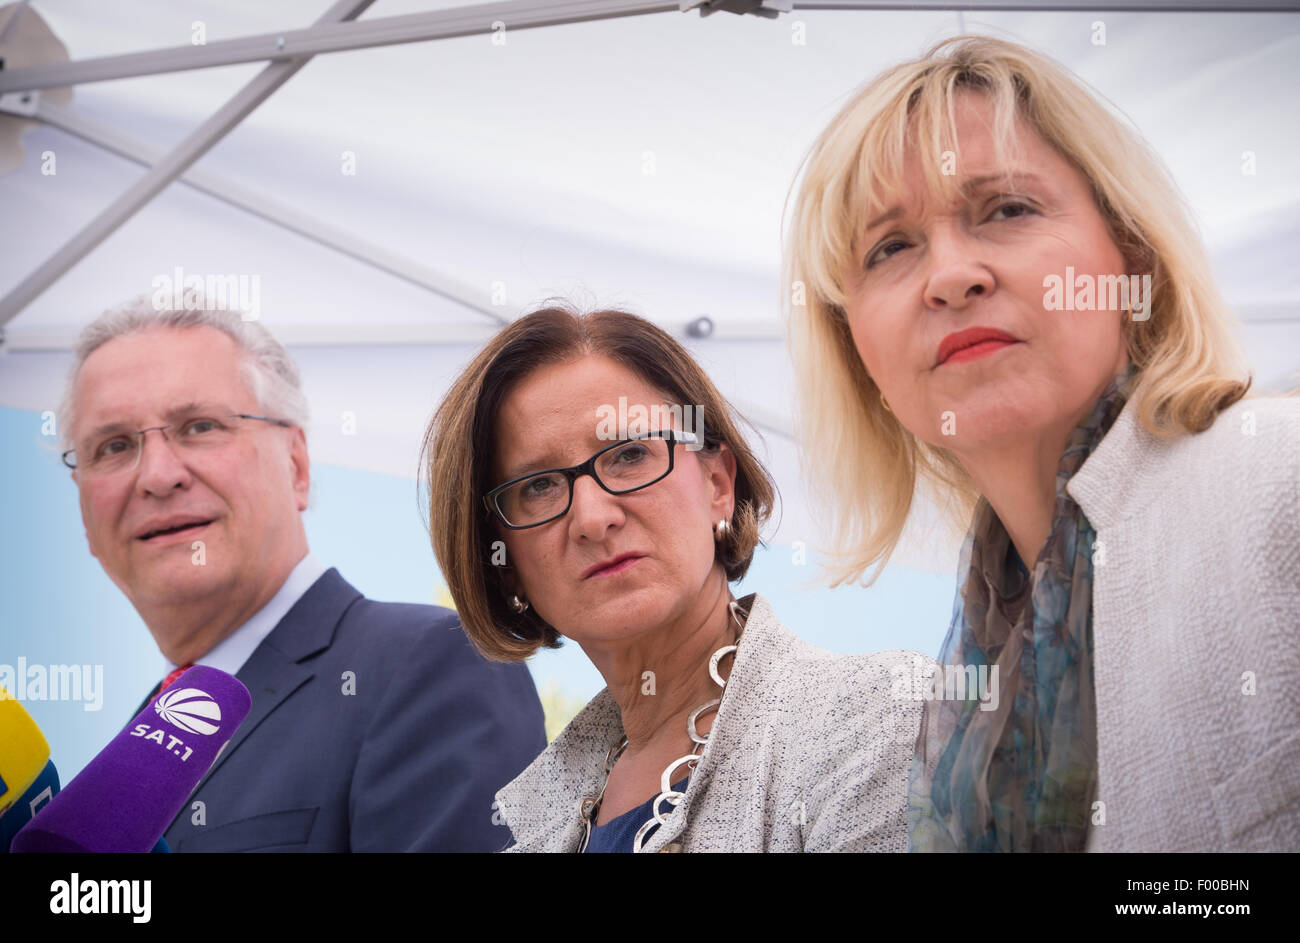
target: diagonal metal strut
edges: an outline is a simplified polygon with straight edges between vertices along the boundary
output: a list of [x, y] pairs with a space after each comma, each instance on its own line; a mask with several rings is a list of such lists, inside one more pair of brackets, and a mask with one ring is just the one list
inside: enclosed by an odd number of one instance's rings
[[[191, 168], [177, 178], [179, 182], [280, 227], [487, 316], [496, 327], [507, 323], [510, 319], [485, 301], [486, 292], [358, 236], [350, 231], [209, 170]], [[32, 115], [46, 124], [148, 168], [160, 162], [161, 152], [130, 136], [68, 109], [41, 102]]]
[[[231, 131], [248, 115], [303, 67], [311, 57], [305, 57], [270, 64], [136, 182], [49, 258], [0, 299], [0, 328], [6, 324], [61, 276], [76, 264]], [[318, 20], [320, 24], [354, 19], [372, 4], [374, 0], [339, 0]]]

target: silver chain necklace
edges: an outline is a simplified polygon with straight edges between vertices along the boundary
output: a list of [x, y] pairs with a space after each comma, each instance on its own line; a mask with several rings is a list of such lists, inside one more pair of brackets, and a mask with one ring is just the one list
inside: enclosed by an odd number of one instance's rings
[[[692, 773], [696, 768], [712, 733], [703, 737], [698, 733], [697, 724], [701, 715], [720, 706], [726, 682], [719, 674], [718, 667], [724, 657], [737, 651], [739, 642], [739, 631], [736, 642], [719, 648], [709, 659], [709, 675], [721, 690], [719, 696], [696, 707], [688, 717], [686, 726], [687, 734], [694, 745], [691, 752], [671, 762], [662, 773], [660, 783], [661, 791], [652, 802], [652, 817], [643, 824], [634, 837], [633, 852], [639, 853], [651, 827], [666, 825], [666, 820], [658, 807], [665, 801], [674, 809], [686, 794], [672, 789], [672, 772], [685, 764]], [[584, 853], [589, 842], [592, 829], [603, 799], [613, 767], [629, 743], [625, 734], [608, 752], [605, 764], [604, 780], [597, 796], [583, 798], [578, 806], [584, 826], [584, 835], [576, 853]], [[730, 613], [741, 633], [749, 614], [733, 598], [728, 605]]]

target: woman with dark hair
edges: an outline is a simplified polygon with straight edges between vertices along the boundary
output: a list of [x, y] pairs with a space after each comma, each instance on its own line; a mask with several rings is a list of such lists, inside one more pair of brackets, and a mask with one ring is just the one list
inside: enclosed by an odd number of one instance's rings
[[737, 601], [729, 586], [745, 575], [776, 496], [773, 483], [736, 428], [731, 410], [699, 366], [669, 334], [632, 314], [610, 310], [583, 315], [549, 307], [512, 322], [491, 341], [452, 385], [425, 438], [432, 543], [467, 633], [488, 658], [517, 662], [567, 636], [581, 646], [607, 684], [524, 773], [497, 794], [499, 806], [520, 851], [905, 851], [905, 787], [911, 748], [919, 726], [920, 703], [898, 693], [897, 679], [915, 671], [912, 652], [839, 657], [798, 640], [757, 592]]

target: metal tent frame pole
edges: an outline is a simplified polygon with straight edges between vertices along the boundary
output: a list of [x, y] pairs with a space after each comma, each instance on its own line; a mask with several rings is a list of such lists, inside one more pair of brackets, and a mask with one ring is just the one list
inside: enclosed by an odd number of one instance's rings
[[914, 0], [907, 2], [884, 0], [794, 0], [794, 8], [809, 10], [901, 10], [965, 12], [1003, 11], [1012, 12], [1149, 12], [1162, 13], [1185, 12], [1193, 13], [1294, 12], [1300, 9], [1300, 3], [1295, 0], [1151, 0], [1005, 0], [963, 0], [959, 2], [936, 0]]
[[[492, 321], [494, 328], [508, 323], [509, 319], [484, 301], [487, 292], [451, 278], [413, 260], [360, 237], [341, 227], [293, 207], [268, 195], [244, 186], [222, 175], [200, 168], [191, 168], [178, 178], [179, 182], [280, 227], [337, 251], [395, 277], [439, 295], [484, 315]], [[40, 103], [32, 115], [50, 126], [89, 142], [109, 152], [149, 168], [160, 163], [162, 153], [137, 139], [62, 107]], [[451, 338], [461, 339], [462, 332], [452, 332]], [[16, 349], [12, 338], [6, 346]]]
[[678, 0], [512, 0], [501, 2], [345, 23], [323, 21], [307, 29], [275, 32], [194, 46], [190, 45], [0, 72], [0, 95], [5, 93], [269, 60], [278, 61], [296, 57], [493, 33], [498, 29], [515, 30], [679, 10]]
[[[0, 299], [0, 328], [5, 324], [92, 250], [219, 141], [305, 65], [308, 58], [270, 64], [172, 150], [157, 164], [42, 264]], [[320, 22], [352, 19], [370, 6], [373, 0], [338, 0], [322, 17]]]
[[[722, 0], [703, 3], [680, 0], [510, 0], [502, 2], [352, 22], [321, 22], [307, 29], [268, 33], [196, 46], [187, 45], [45, 66], [34, 66], [0, 73], [0, 94], [261, 61], [282, 61], [297, 57], [492, 33], [498, 29], [515, 30], [675, 11], [724, 9]], [[769, 0], [764, 6], [755, 0], [741, 5], [770, 14], [789, 10], [868, 11], [896, 10], [1066, 12], [1300, 12], [1300, 0], [1030, 0], [933, 0], [783, 0]]]
[[[24, 308], [232, 130], [316, 54], [488, 33], [671, 11], [754, 13], [771, 16], [797, 9], [814, 10], [952, 9], [949, 3], [854, 0], [658, 0], [515, 0], [411, 15], [355, 21], [374, 0], [340, 0], [310, 28], [225, 41], [0, 72], [0, 96], [35, 92], [39, 89], [271, 59], [268, 66], [99, 215], [0, 300], [0, 330]], [[1300, 0], [1151, 0], [966, 0], [960, 7], [971, 10], [1077, 10], [1172, 11], [1177, 10], [1249, 12], [1300, 10]], [[472, 301], [461, 288], [448, 289], [447, 281], [429, 272], [418, 272], [396, 256], [348, 237], [324, 242], [464, 303], [500, 322], [500, 316]], [[280, 205], [273, 221], [304, 233], [306, 216]], [[226, 199], [233, 192], [230, 186], [222, 186]]]
[[[187, 186], [289, 231], [486, 316], [491, 322], [408, 325], [369, 324], [350, 326], [345, 333], [333, 327], [311, 328], [281, 325], [294, 345], [327, 345], [344, 343], [368, 345], [467, 343], [483, 341], [511, 319], [482, 300], [485, 292], [324, 220], [217, 173], [193, 167], [176, 179]], [[30, 116], [118, 156], [148, 168], [160, 161], [161, 151], [115, 129], [62, 107], [40, 102]], [[75, 332], [26, 328], [7, 331], [3, 346], [9, 351], [70, 349]], [[727, 322], [727, 340], [778, 340], [783, 336], [779, 326], [761, 318]]]

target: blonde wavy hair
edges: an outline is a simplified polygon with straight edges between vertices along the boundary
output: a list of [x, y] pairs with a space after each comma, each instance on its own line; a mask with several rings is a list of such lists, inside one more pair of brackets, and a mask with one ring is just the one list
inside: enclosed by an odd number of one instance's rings
[[796, 374], [796, 409], [807, 480], [837, 511], [828, 524], [831, 551], [825, 573], [833, 587], [846, 582], [874, 583], [898, 545], [919, 487], [934, 501], [954, 530], [965, 529], [980, 494], [952, 451], [918, 440], [882, 405], [880, 391], [861, 362], [846, 320], [844, 283], [859, 228], [900, 192], [905, 164], [919, 160], [932, 198], [952, 200], [960, 181], [941, 172], [944, 152], [958, 153], [954, 104], [959, 92], [975, 89], [991, 98], [999, 157], [1012, 151], [1017, 116], [1084, 175], [1125, 261], [1152, 275], [1150, 319], [1126, 323], [1128, 357], [1138, 370], [1128, 393], [1145, 428], [1161, 437], [1207, 430], [1220, 412], [1245, 396], [1251, 381], [1232, 329], [1235, 320], [1211, 277], [1209, 259], [1185, 202], [1157, 156], [1136, 132], [1109, 112], [1095, 95], [1057, 63], [1014, 43], [988, 37], [960, 36], [938, 43], [919, 59], [891, 68], [858, 90], [814, 143], [803, 162], [792, 212], [787, 198], [784, 280], [786, 326]]

